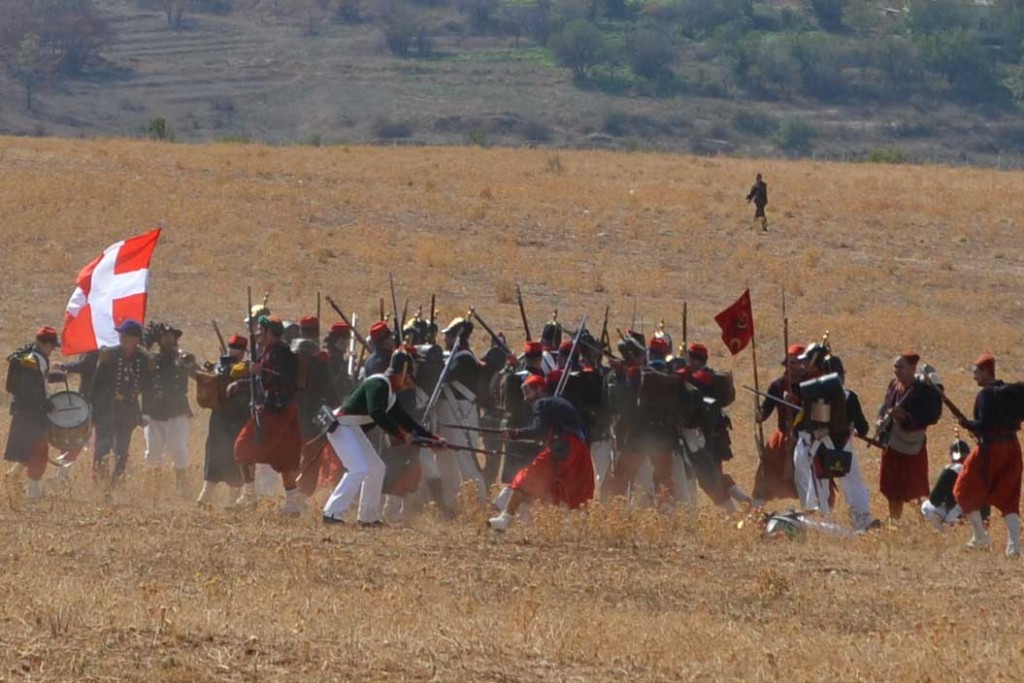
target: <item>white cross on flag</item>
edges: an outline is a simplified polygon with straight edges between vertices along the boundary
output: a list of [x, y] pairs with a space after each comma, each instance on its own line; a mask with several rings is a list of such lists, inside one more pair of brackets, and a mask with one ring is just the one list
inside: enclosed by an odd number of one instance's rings
[[145, 234], [115, 243], [83, 268], [77, 277], [76, 288], [68, 303], [62, 335], [62, 354], [71, 355], [92, 351], [104, 346], [113, 346], [120, 342], [115, 327], [128, 318], [143, 323], [145, 318], [150, 261], [161, 231], [157, 228]]

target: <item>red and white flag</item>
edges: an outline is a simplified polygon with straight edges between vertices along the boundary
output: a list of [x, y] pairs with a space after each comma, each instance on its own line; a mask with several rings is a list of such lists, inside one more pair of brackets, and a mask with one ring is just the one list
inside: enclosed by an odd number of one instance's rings
[[78, 275], [75, 291], [68, 302], [62, 334], [62, 354], [71, 355], [92, 351], [104, 346], [114, 346], [119, 340], [115, 327], [128, 318], [144, 323], [146, 308], [150, 261], [161, 232], [159, 228], [111, 245], [98, 257], [85, 266]]

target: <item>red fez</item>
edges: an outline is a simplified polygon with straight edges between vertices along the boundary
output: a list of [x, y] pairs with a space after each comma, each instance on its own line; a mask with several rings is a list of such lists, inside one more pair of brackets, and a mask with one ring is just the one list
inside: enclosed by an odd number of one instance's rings
[[789, 346], [787, 350], [787, 355], [791, 357], [798, 357], [806, 351], [806, 347], [802, 344], [794, 343]]
[[556, 386], [561, 380], [563, 373], [563, 369], [557, 368], [550, 370], [546, 377], [547, 384], [550, 386]]
[[986, 369], [994, 375], [995, 369], [995, 357], [989, 353], [984, 353], [977, 358], [974, 363], [975, 367]]
[[319, 321], [317, 317], [312, 315], [308, 315], [300, 318], [299, 321], [299, 326], [302, 328], [319, 328]]
[[708, 349], [705, 345], [694, 342], [687, 347], [687, 353], [706, 360], [709, 354]]
[[538, 357], [543, 355], [543, 346], [541, 342], [537, 341], [527, 341], [524, 346], [524, 356], [531, 358]]
[[536, 374], [531, 374], [522, 382], [522, 387], [536, 387], [544, 389], [548, 384], [543, 376]]
[[570, 352], [572, 348], [572, 342], [567, 340], [561, 343], [558, 349], [559, 353], [563, 353], [566, 354]]
[[904, 351], [899, 354], [900, 359], [901, 358], [911, 365], [916, 366], [920, 359], [920, 355], [918, 353], [911, 351]]
[[369, 331], [370, 337], [373, 341], [378, 341], [385, 338], [390, 334], [390, 330], [387, 324], [383, 321], [378, 321], [371, 326]]
[[670, 352], [670, 347], [668, 341], [662, 337], [652, 337], [648, 346], [649, 350], [657, 353], [666, 354]]
[[228, 348], [244, 350], [248, 348], [248, 338], [236, 334], [232, 334], [229, 338], [227, 344]]
[[43, 343], [59, 344], [59, 339], [55, 328], [48, 326], [44, 326], [39, 328], [36, 335], [36, 340]]
[[329, 334], [333, 336], [347, 334], [351, 333], [351, 327], [347, 322], [343, 321], [339, 321], [332, 324], [329, 330]]

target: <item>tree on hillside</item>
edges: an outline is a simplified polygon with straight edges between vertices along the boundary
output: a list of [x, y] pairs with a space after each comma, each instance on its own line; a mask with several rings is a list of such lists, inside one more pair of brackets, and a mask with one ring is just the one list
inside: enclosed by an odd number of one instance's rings
[[844, 29], [843, 18], [846, 0], [809, 0], [809, 4], [814, 15], [817, 20], [819, 25], [824, 31], [833, 32], [839, 32]]
[[674, 76], [672, 68], [676, 58], [676, 50], [670, 33], [655, 26], [644, 26], [639, 28], [627, 37], [625, 48], [630, 67], [634, 73], [643, 78], [653, 81], [670, 81]]
[[605, 38], [598, 28], [586, 20], [579, 19], [570, 22], [560, 31], [551, 36], [549, 46], [560, 65], [570, 69], [576, 78], [585, 79], [592, 68], [602, 63], [608, 54], [608, 48]]
[[26, 110], [32, 110], [33, 106], [32, 96], [34, 87], [39, 83], [45, 81], [52, 73], [53, 62], [47, 56], [41, 46], [38, 34], [32, 33], [27, 33], [23, 37], [13, 58], [9, 64], [9, 71], [24, 87]]

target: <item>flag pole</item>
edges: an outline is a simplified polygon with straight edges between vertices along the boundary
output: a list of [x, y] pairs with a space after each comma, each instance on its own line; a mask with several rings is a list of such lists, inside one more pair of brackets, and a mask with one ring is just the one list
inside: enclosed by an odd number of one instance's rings
[[[754, 327], [751, 336], [751, 343], [754, 385], [756, 390], [761, 392], [759, 381], [759, 376], [756, 345], [756, 327]], [[755, 421], [756, 431], [756, 436], [757, 444], [765, 444], [764, 438], [763, 423], [759, 421]], [[751, 302], [751, 313], [752, 311], [752, 300]]]

